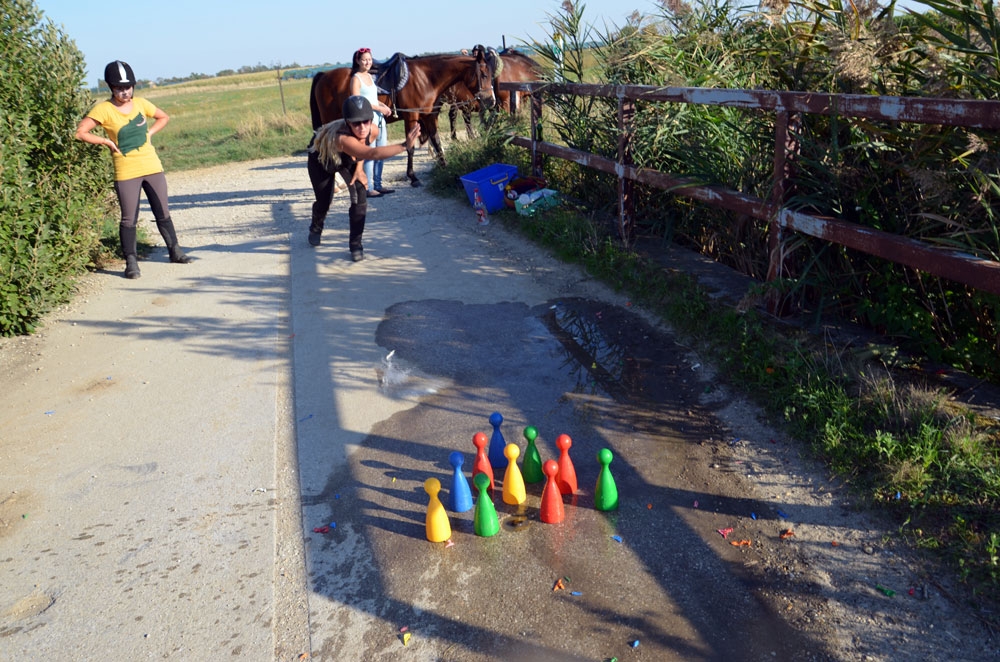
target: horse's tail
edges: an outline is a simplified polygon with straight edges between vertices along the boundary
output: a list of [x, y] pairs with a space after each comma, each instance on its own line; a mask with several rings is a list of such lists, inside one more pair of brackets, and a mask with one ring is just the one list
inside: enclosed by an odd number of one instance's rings
[[312, 128], [315, 130], [321, 126], [321, 121], [318, 103], [316, 96], [316, 89], [320, 79], [324, 74], [324, 72], [319, 72], [314, 75], [310, 92], [310, 105]]

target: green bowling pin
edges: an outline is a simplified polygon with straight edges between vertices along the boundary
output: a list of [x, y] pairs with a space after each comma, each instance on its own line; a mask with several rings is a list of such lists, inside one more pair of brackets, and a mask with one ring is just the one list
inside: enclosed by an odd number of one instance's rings
[[542, 463], [535, 442], [538, 434], [537, 429], [533, 426], [528, 426], [524, 428], [523, 435], [527, 441], [527, 446], [524, 455], [521, 472], [525, 483], [537, 483], [542, 482], [545, 478], [542, 469]]
[[499, 522], [496, 509], [487, 491], [490, 481], [488, 476], [484, 473], [475, 474], [473, 481], [478, 493], [474, 513], [474, 528], [475, 534], [484, 537], [491, 537], [499, 532]]
[[618, 505], [618, 491], [613, 477], [610, 471], [609, 466], [613, 458], [612, 452], [609, 449], [605, 448], [598, 453], [598, 460], [602, 466], [600, 471], [595, 489], [594, 498], [595, 508], [600, 511], [608, 511], [616, 509]]

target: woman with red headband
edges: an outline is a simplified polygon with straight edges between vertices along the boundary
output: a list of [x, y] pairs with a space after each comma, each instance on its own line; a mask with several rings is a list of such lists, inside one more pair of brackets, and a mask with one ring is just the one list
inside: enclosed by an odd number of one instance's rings
[[[373, 64], [373, 57], [370, 48], [361, 48], [354, 53], [352, 63], [350, 83], [350, 95], [355, 96], [362, 96], [369, 100], [374, 112], [373, 125], [378, 135], [375, 146], [379, 147], [387, 145], [387, 134], [385, 116], [391, 112], [390, 108], [378, 100], [378, 89], [370, 72]], [[364, 171], [367, 178], [367, 189], [368, 197], [376, 197], [394, 192], [382, 186], [383, 163], [380, 159], [376, 161], [366, 160], [364, 164]]]

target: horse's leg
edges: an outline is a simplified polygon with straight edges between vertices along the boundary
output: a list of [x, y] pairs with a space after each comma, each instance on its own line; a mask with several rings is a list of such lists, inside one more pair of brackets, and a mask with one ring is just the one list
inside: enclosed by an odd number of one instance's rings
[[449, 109], [448, 114], [450, 125], [450, 134], [452, 140], [457, 140], [456, 126], [457, 114], [457, 109], [455, 104], [449, 104]]
[[421, 186], [421, 183], [415, 174], [413, 164], [414, 148], [409, 148], [407, 151], [407, 168], [406, 175], [410, 180], [412, 188]]
[[475, 138], [476, 135], [475, 130], [472, 124], [472, 110], [468, 105], [463, 108], [463, 117], [465, 122], [467, 134], [468, 138]]
[[445, 166], [446, 162], [437, 132], [435, 132], [430, 137], [430, 141], [440, 166]]

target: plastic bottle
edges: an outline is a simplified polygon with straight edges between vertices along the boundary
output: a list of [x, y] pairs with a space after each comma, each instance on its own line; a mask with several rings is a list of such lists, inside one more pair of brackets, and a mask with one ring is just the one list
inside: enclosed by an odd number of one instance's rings
[[484, 226], [489, 225], [489, 218], [488, 211], [482, 199], [478, 188], [475, 188], [474, 193], [474, 201], [473, 206], [477, 216], [477, 224], [480, 226]]

